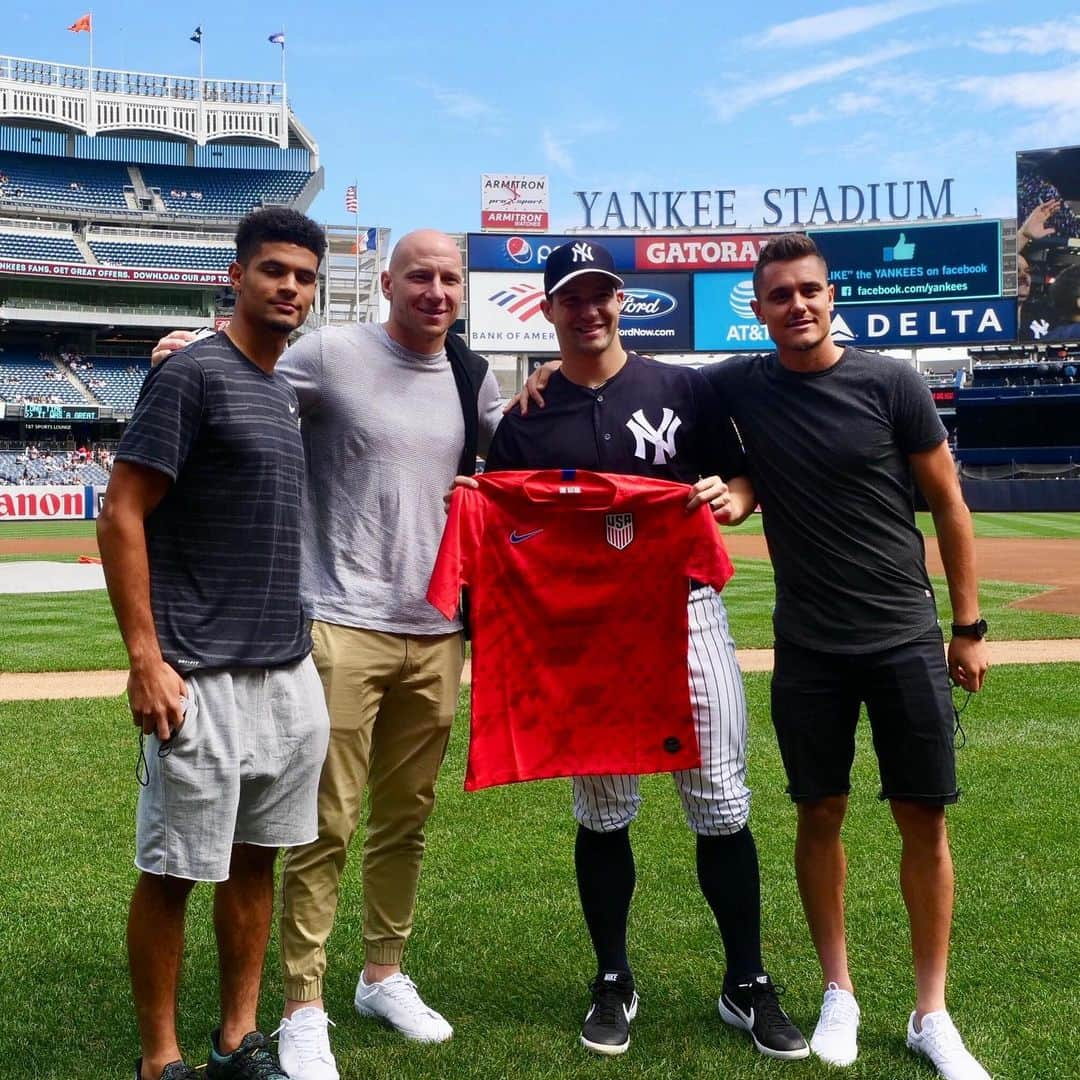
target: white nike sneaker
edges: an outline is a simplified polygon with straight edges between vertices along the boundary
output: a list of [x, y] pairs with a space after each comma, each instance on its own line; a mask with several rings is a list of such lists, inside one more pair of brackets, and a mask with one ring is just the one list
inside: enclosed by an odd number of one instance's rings
[[966, 1048], [953, 1022], [944, 1009], [924, 1015], [919, 1032], [915, 1028], [915, 1012], [910, 1015], [907, 1030], [907, 1046], [912, 1050], [927, 1057], [944, 1080], [990, 1080], [989, 1074]]
[[388, 1024], [409, 1039], [421, 1042], [439, 1043], [451, 1039], [454, 1030], [444, 1017], [424, 1003], [411, 979], [402, 973], [397, 973], [381, 981], [368, 984], [361, 973], [354, 1000], [355, 1008], [360, 1015], [378, 1018]]
[[318, 1007], [306, 1007], [296, 1011], [291, 1018], [283, 1018], [276, 1034], [279, 1038], [278, 1051], [280, 1066], [291, 1080], [339, 1080], [339, 1073], [328, 1039], [328, 1025], [333, 1025], [326, 1012]]
[[835, 982], [830, 982], [825, 993], [819, 1019], [810, 1042], [810, 1047], [814, 1054], [827, 1063], [838, 1066], [847, 1066], [853, 1064], [857, 1057], [857, 1034], [860, 1017], [860, 1010], [855, 998], [850, 992], [839, 988]]

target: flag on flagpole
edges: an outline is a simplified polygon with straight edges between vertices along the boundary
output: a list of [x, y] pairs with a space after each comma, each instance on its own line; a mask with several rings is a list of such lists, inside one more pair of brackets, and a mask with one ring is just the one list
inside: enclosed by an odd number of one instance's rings
[[284, 32], [277, 32], [268, 36], [268, 40], [270, 43], [279, 44], [284, 48], [285, 42], [285, 36]]
[[356, 185], [351, 185], [347, 187], [345, 195], [345, 202], [346, 212], [354, 214], [358, 212], [358, 204], [357, 189]]
[[92, 19], [90, 13], [85, 14], [68, 27], [69, 31], [77, 33], [80, 32], [92, 32]]
[[197, 26], [191, 35], [189, 40], [197, 44], [201, 44], [203, 35], [203, 32], [201, 26]]

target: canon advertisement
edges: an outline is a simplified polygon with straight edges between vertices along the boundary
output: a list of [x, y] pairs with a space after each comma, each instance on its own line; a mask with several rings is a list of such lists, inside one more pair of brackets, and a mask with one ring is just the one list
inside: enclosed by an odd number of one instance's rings
[[18, 487], [0, 487], [0, 520], [19, 520], [23, 521], [75, 519], [93, 518], [94, 503], [92, 487], [74, 486], [22, 486]]

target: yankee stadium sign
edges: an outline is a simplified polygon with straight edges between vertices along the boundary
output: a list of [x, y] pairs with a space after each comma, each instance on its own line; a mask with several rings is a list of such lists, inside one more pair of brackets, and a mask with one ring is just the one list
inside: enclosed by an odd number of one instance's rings
[[637, 229], [717, 229], [752, 226], [797, 227], [862, 222], [924, 220], [952, 217], [952, 178], [945, 178], [935, 189], [928, 180], [904, 180], [860, 185], [842, 184], [835, 188], [769, 188], [762, 193], [760, 205], [739, 216], [736, 207], [737, 192], [733, 189], [642, 191], [574, 191], [584, 215], [583, 228], [589, 230]]

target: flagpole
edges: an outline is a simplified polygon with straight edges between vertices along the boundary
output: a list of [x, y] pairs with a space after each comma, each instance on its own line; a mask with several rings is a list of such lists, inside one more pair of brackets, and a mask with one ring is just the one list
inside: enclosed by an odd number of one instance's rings
[[94, 78], [93, 73], [94, 67], [93, 50], [94, 24], [93, 11], [89, 11], [90, 21], [88, 36], [89, 40], [88, 92], [89, 115], [87, 119], [87, 133], [93, 135], [97, 133], [94, 92]]
[[198, 37], [199, 59], [198, 110], [199, 138], [205, 147], [206, 122], [205, 117], [205, 96], [206, 98], [204, 71], [204, 54], [202, 22], [197, 25]]
[[286, 33], [284, 24], [282, 24], [281, 63], [281, 73], [282, 93], [284, 98], [285, 92], [286, 75], [285, 58], [285, 45]]
[[356, 195], [354, 219], [355, 283], [354, 313], [355, 321], [360, 323], [360, 258], [359, 235], [359, 189], [358, 178], [355, 178], [354, 183]]

